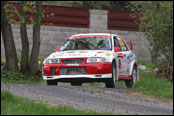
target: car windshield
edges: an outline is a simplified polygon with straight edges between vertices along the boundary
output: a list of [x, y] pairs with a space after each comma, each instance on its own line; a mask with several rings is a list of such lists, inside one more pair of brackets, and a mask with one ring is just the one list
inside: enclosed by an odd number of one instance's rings
[[111, 50], [111, 39], [102, 37], [82, 37], [84, 38], [80, 38], [68, 39], [63, 45], [60, 49], [61, 51], [68, 50]]

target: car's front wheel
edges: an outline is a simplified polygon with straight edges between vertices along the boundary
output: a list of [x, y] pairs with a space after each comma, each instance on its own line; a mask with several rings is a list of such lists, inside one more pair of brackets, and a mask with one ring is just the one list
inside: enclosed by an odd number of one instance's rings
[[134, 82], [135, 83], [137, 80], [137, 69], [135, 65], [132, 72], [132, 79], [130, 80], [125, 80], [125, 84], [127, 88], [132, 88]]
[[106, 88], [115, 88], [115, 84], [117, 76], [116, 78], [117, 74], [117, 71], [116, 64], [114, 61], [112, 64], [112, 78], [108, 80], [105, 82], [106, 86]]
[[58, 82], [54, 80], [47, 80], [47, 85], [57, 85]]

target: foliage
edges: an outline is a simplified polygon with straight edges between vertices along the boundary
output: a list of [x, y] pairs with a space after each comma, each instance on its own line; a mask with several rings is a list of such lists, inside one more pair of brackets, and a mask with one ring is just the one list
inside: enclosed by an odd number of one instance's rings
[[26, 73], [22, 74], [24, 73], [18, 72], [14, 72], [6, 71], [2, 71], [1, 74], [1, 81], [4, 83], [19, 83], [26, 84], [33, 83], [31, 84], [38, 83], [42, 80], [42, 77], [40, 76], [31, 76], [30, 74]]
[[155, 69], [156, 68], [155, 65], [148, 61], [138, 60], [138, 65], [143, 65], [147, 68], [146, 69], [145, 71], [149, 72], [153, 72]]
[[143, 65], [147, 68], [146, 69], [145, 71], [141, 70], [139, 70], [139, 75], [140, 79], [139, 82], [135, 83], [133, 86], [133, 90], [137, 92], [142, 93], [146, 95], [148, 95], [154, 98], [154, 97], [159, 99], [162, 100], [172, 100], [173, 98], [173, 83], [169, 83], [167, 79], [162, 79], [158, 78], [158, 76], [154, 71], [154, 70], [156, 67], [155, 65], [148, 61], [144, 61], [138, 60], [138, 65]]
[[61, 6], [70, 7], [85, 8], [93, 9], [104, 10], [131, 10], [127, 7], [126, 7], [129, 3], [129, 1], [53, 1], [55, 2], [51, 1], [44, 1], [43, 4], [46, 5], [52, 5]]
[[[42, 69], [42, 65], [44, 64], [42, 64], [44, 60], [47, 56], [48, 55], [44, 56], [39, 56], [38, 59], [39, 69], [41, 72]], [[5, 57], [1, 57], [1, 66], [4, 65], [6, 65], [6, 58]], [[19, 54], [17, 54], [18, 65], [21, 65], [21, 55]], [[20, 51], [19, 50], [19, 52], [20, 52]], [[30, 60], [30, 59], [29, 58], [29, 60]]]
[[[168, 76], [173, 78], [173, 2], [171, 1], [141, 1], [137, 2], [134, 1], [130, 3], [133, 7], [132, 10], [141, 15], [140, 22], [141, 20], [140, 29], [141, 31], [145, 31], [145, 33], [147, 40], [148, 40], [151, 47], [150, 49], [151, 53], [152, 61], [159, 69], [163, 73], [169, 72], [169, 74], [165, 75], [165, 74], [162, 76], [168, 77]], [[173, 79], [169, 80], [172, 81]]]
[[79, 110], [72, 108], [74, 107], [67, 106], [63, 106], [51, 107], [50, 105], [38, 103], [35, 102], [27, 99], [25, 98], [18, 97], [14, 95], [9, 92], [5, 91], [1, 91], [1, 115], [100, 115], [108, 115], [105, 113], [98, 113], [94, 111], [83, 110]]
[[169, 83], [167, 79], [157, 79], [157, 77], [155, 73], [151, 72], [145, 72], [140, 70], [139, 75], [140, 73], [140, 81], [134, 84], [133, 86], [133, 90], [136, 90], [134, 91], [139, 92], [147, 95], [154, 96], [156, 98], [158, 98], [162, 100], [172, 100], [173, 98], [173, 83]]

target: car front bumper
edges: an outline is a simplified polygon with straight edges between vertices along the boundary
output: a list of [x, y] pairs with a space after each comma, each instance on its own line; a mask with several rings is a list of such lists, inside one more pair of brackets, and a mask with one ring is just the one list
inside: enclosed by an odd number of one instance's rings
[[[85, 79], [103, 79], [112, 78], [112, 63], [84, 63], [82, 64], [77, 65], [79, 66], [74, 66], [70, 65], [68, 66], [64, 64], [44, 64], [43, 67], [43, 79], [46, 80], [50, 80], [67, 79], [79, 79], [77, 78], [82, 79], [80, 78]], [[60, 71], [61, 68], [71, 68], [74, 67], [76, 68], [85, 67], [85, 74], [75, 74], [71, 75], [71, 74], [66, 75], [62, 75]], [[54, 70], [56, 70], [55, 74], [51, 74], [51, 68], [57, 68]]]
[[112, 78], [112, 74], [104, 74], [100, 75], [64, 75], [54, 76], [56, 75], [52, 76], [44, 76], [43, 74], [43, 79], [46, 80], [51, 80], [66, 79], [103, 79]]

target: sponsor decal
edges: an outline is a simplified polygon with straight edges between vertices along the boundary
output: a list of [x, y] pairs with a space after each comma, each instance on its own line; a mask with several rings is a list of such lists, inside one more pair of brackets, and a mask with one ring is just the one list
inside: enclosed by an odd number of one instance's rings
[[131, 61], [130, 59], [128, 62], [128, 65]]
[[96, 52], [99, 53], [105, 53], [101, 51], [98, 51], [100, 52]]
[[117, 52], [116, 54], [117, 58], [119, 54]]
[[132, 51], [129, 56], [128, 54], [127, 60], [128, 59], [129, 59], [134, 56], [134, 53]]
[[66, 66], [79, 66], [79, 64], [66, 64]]
[[110, 39], [111, 37], [112, 36], [104, 35], [81, 35], [77, 36], [72, 36], [68, 39], [82, 38], [91, 37], [101, 37]]
[[131, 59], [128, 61], [128, 65], [132, 60], [132, 62], [137, 59], [135, 58]]
[[95, 56], [99, 56], [105, 52], [100, 51], [98, 52], [96, 52]]
[[[84, 54], [80, 54], [76, 53], [78, 54], [67, 54], [67, 56], [84, 56]], [[89, 56], [88, 53], [87, 56]], [[86, 55], [86, 54], [85, 53], [85, 55]]]
[[108, 52], [105, 54], [108, 56], [112, 55]]

